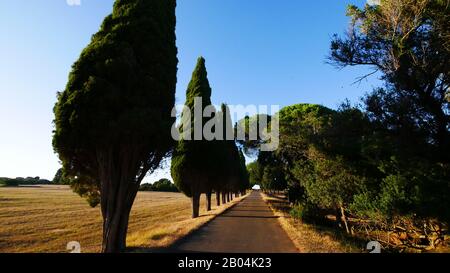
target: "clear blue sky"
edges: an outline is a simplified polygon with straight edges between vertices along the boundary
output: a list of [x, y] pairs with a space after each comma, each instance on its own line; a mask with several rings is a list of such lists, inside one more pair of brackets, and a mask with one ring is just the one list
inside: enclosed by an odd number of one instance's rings
[[[335, 33], [342, 34], [347, 28], [349, 19], [345, 16], [346, 4], [364, 5], [365, 0], [348, 0], [344, 1], [322, 0], [310, 1], [294, 0], [179, 0], [177, 10], [177, 43], [179, 51], [179, 65], [177, 95], [177, 103], [183, 103], [185, 90], [197, 58], [200, 54], [206, 58], [209, 77], [213, 90], [213, 103], [225, 102], [231, 104], [260, 104], [285, 106], [305, 102], [322, 104], [335, 109], [346, 97], [355, 102], [366, 92], [370, 91], [377, 83], [376, 79], [357, 85], [352, 85], [356, 77], [366, 72], [358, 68], [339, 71], [325, 63], [331, 36]], [[113, 0], [81, 0], [80, 6], [69, 6], [65, 0], [15, 1], [2, 1], [0, 8], [0, 177], [35, 176], [51, 179], [60, 165], [51, 145], [53, 109], [56, 98], [56, 92], [64, 89], [71, 66], [85, 46], [89, 43], [91, 35], [97, 31], [104, 17], [111, 12]]]

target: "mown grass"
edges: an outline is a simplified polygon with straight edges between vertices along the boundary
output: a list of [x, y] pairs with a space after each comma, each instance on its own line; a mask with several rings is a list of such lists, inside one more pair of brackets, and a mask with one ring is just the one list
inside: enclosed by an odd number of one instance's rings
[[[102, 228], [102, 220], [99, 208], [90, 208], [85, 200], [76, 195], [67, 186], [41, 186], [39, 187], [20, 187], [12, 188], [4, 187], [0, 188], [0, 252], [67, 252], [66, 247], [68, 242], [75, 241], [80, 242], [82, 252], [99, 252], [101, 248]], [[210, 212], [205, 211], [205, 201], [202, 197], [201, 210], [201, 216], [197, 219], [191, 219], [191, 200], [180, 193], [139, 192], [131, 212], [127, 243], [130, 248], [149, 249], [165, 248], [212, 219], [234, 203], [239, 201], [239, 198], [225, 206], [216, 207]]]

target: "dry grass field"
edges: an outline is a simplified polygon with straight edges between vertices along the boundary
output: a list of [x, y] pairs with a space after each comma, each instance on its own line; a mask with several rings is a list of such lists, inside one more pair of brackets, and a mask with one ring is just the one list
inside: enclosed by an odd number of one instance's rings
[[[66, 247], [69, 241], [80, 241], [82, 252], [99, 252], [101, 247], [102, 224], [101, 215], [99, 208], [90, 208], [85, 200], [76, 195], [67, 186], [42, 186], [38, 187], [18, 187], [14, 188], [0, 187], [0, 252], [67, 252]], [[201, 212], [202, 216], [197, 219], [191, 219], [191, 206], [190, 199], [179, 193], [169, 193], [139, 192], [131, 213], [127, 243], [129, 247], [142, 249], [151, 251], [171, 244], [176, 240], [196, 229], [213, 218], [240, 199], [236, 199], [225, 206], [216, 207], [210, 212], [205, 211], [205, 201], [202, 197]]]

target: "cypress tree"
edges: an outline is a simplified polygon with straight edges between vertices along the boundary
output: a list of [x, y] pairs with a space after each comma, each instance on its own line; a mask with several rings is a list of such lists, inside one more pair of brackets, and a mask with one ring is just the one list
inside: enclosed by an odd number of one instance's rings
[[[193, 218], [199, 217], [199, 209], [200, 197], [202, 193], [210, 194], [211, 190], [212, 175], [210, 170], [214, 170], [217, 159], [214, 155], [214, 143], [203, 138], [200, 140], [194, 140], [194, 130], [196, 122], [201, 122], [202, 128], [211, 118], [195, 117], [187, 117], [182, 115], [182, 123], [191, 122], [190, 133], [182, 132], [186, 135], [190, 135], [191, 140], [185, 139], [181, 139], [178, 143], [173, 153], [172, 159], [171, 172], [172, 177], [177, 187], [181, 191], [192, 200]], [[211, 105], [211, 88], [207, 76], [207, 72], [204, 58], [200, 57], [197, 62], [196, 68], [193, 72], [192, 77], [187, 89], [185, 106], [191, 110], [192, 115], [194, 114], [195, 102], [195, 98], [201, 98], [202, 104], [202, 113], [206, 106]]]
[[249, 177], [250, 177], [247, 169], [245, 157], [243, 152], [240, 148], [239, 153], [239, 159], [240, 167], [239, 172], [240, 174], [238, 194], [245, 194], [246, 192], [250, 187], [250, 181]]
[[230, 142], [228, 148], [230, 152], [231, 159], [230, 164], [230, 173], [228, 183], [228, 193], [227, 200], [229, 199], [231, 202], [233, 199], [232, 194], [238, 192], [240, 187], [239, 187], [241, 179], [241, 166], [240, 151], [236, 145], [237, 144], [233, 141], [234, 142]]
[[[221, 195], [222, 192], [222, 202], [226, 204], [225, 194], [229, 192], [230, 188], [230, 182], [232, 178], [233, 162], [234, 159], [232, 154], [233, 148], [233, 144], [235, 147], [235, 143], [234, 139], [229, 139], [229, 132], [233, 133], [233, 129], [231, 117], [229, 107], [225, 104], [221, 104], [221, 110], [217, 116], [222, 119], [220, 124], [222, 127], [222, 140], [217, 141], [215, 146], [216, 148], [215, 155], [216, 153], [217, 163], [216, 168], [214, 172], [215, 174], [213, 181], [214, 181], [213, 188], [216, 192], [217, 205], [220, 205]], [[228, 131], [228, 137], [226, 136]]]
[[[239, 186], [241, 178], [241, 164], [240, 151], [237, 146], [234, 138], [229, 140], [225, 140], [223, 151], [225, 154], [226, 162], [224, 165], [225, 169], [223, 176], [224, 182], [222, 182], [222, 188], [225, 194], [223, 201], [229, 202], [233, 200], [233, 193], [237, 193], [240, 187]], [[231, 118], [228, 107], [223, 104], [222, 109], [226, 114], [226, 121], [224, 126], [229, 130], [234, 130], [231, 122]]]
[[126, 248], [126, 236], [130, 211], [141, 182], [147, 173], [158, 167], [161, 160], [174, 144], [170, 132], [174, 119], [170, 115], [175, 102], [176, 73], [178, 64], [175, 32], [176, 18], [175, 14], [176, 0], [117, 0], [114, 5], [112, 14], [105, 18], [99, 32], [94, 35], [89, 45], [84, 49], [72, 68], [67, 85], [64, 91], [58, 95], [58, 100], [54, 108], [55, 117], [54, 124], [53, 146], [63, 164], [64, 169], [68, 176], [74, 178], [75, 188], [87, 189], [89, 193], [83, 192], [83, 196], [95, 196], [99, 192], [103, 225], [102, 252], [119, 252]]

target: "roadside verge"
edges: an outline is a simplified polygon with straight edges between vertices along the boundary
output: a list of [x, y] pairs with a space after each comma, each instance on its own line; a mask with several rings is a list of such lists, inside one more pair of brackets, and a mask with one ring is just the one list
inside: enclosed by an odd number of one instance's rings
[[278, 218], [280, 224], [294, 243], [301, 253], [360, 253], [361, 251], [351, 244], [347, 244], [339, 239], [339, 235], [331, 228], [321, 227], [310, 224], [303, 223], [302, 221], [293, 219], [289, 213], [290, 211], [290, 206], [286, 200], [280, 196], [273, 196], [262, 193], [263, 198]]

